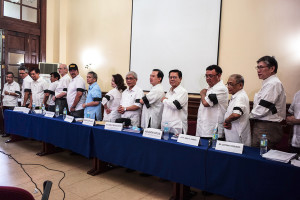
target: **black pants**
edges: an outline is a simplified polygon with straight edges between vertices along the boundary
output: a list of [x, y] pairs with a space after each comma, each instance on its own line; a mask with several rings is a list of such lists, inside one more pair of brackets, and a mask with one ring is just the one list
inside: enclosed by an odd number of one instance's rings
[[[55, 107], [56, 109], [57, 104], [59, 107], [59, 114], [63, 114], [63, 111], [65, 107], [68, 111], [68, 107], [66, 98], [59, 98], [61, 99], [56, 99], [55, 102]], [[55, 110], [54, 108], [54, 112]]]
[[80, 109], [82, 110], [76, 110], [78, 111], [71, 112], [71, 115], [75, 117], [73, 118], [84, 118], [84, 109]]
[[49, 105], [48, 107], [48, 111], [55, 112], [55, 105]]
[[15, 108], [12, 106], [13, 107], [9, 106], [3, 106], [1, 110], [0, 117], [1, 125], [0, 123], [0, 128], [1, 134], [5, 134], [4, 118], [4, 110], [8, 110], [6, 109], [11, 110], [12, 110]]

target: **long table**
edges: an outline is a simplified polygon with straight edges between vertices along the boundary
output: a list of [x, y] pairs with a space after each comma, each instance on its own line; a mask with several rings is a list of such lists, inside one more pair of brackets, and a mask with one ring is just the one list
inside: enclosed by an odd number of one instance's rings
[[181, 144], [173, 140], [160, 140], [145, 138], [140, 134], [107, 130], [100, 126], [89, 127], [78, 123], [69, 123], [65, 122], [60, 118], [49, 119], [39, 115], [31, 115], [10, 111], [5, 111], [5, 123], [7, 132], [43, 141], [59, 146], [63, 148], [70, 149], [87, 157], [95, 157], [103, 161], [129, 168], [160, 177], [171, 181], [235, 199], [243, 199], [247, 200], [260, 199], [270, 199], [274, 200], [291, 199], [300, 200], [300, 194], [298, 190], [300, 184], [300, 168], [283, 163], [263, 159], [259, 154], [259, 148], [244, 147], [244, 151], [242, 155], [218, 151], [208, 147], [208, 140], [201, 140], [202, 145], [197, 147]]

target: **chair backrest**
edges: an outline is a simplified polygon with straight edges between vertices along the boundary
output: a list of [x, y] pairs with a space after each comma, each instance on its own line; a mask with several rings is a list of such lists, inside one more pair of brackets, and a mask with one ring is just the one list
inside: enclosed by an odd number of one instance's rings
[[[14, 187], [8, 186], [0, 186], [0, 200], [35, 200], [33, 196], [27, 191], [21, 188]], [[43, 184], [44, 191], [42, 196], [42, 200], [48, 200], [50, 193], [52, 185], [52, 182], [50, 181], [45, 181]]]
[[33, 196], [27, 191], [21, 188], [14, 187], [8, 186], [0, 186], [0, 199], [7, 200], [35, 200]]

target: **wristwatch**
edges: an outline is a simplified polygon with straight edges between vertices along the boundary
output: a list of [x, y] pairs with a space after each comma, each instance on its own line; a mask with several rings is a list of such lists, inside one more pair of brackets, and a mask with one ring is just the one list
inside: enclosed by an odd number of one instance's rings
[[124, 109], [125, 112], [127, 110], [125, 106]]

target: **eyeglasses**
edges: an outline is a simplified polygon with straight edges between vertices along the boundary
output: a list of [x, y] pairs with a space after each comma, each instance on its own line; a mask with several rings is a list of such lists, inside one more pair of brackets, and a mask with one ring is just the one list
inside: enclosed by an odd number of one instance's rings
[[268, 67], [269, 66], [256, 66], [255, 68], [256, 70], [260, 70]]
[[175, 76], [169, 76], [169, 79], [177, 79], [179, 77]]
[[130, 77], [126, 77], [126, 80], [134, 80], [136, 78]]
[[228, 83], [227, 81], [226, 85], [227, 87], [230, 86], [232, 87], [240, 83], [232, 84], [234, 83]]
[[18, 73], [21, 75], [26, 74], [24, 73]]
[[58, 70], [61, 70], [63, 68], [58, 68]]
[[206, 74], [205, 73], [204, 78], [212, 78], [220, 74], [211, 75], [213, 74]]

